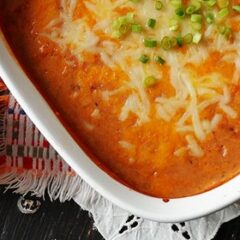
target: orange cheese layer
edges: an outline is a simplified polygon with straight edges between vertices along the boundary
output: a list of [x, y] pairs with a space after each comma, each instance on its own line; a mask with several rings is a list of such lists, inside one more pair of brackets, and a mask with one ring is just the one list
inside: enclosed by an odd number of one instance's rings
[[[150, 107], [147, 113], [147, 120], [141, 121], [141, 116], [130, 110], [124, 120], [120, 117], [126, 102], [132, 94], [139, 96], [138, 89], [129, 87], [129, 74], [118, 65], [111, 67], [104, 61], [99, 52], [83, 51], [80, 58], [73, 53], [74, 45], [68, 44], [63, 51], [59, 39], [55, 41], [49, 37], [49, 23], [58, 18], [62, 8], [61, 1], [55, 0], [50, 0], [43, 4], [43, 0], [14, 0], [10, 1], [4, 0], [0, 2], [1, 28], [21, 63], [29, 74], [32, 80], [53, 107], [60, 115], [66, 125], [75, 136], [87, 145], [89, 150], [105, 168], [108, 173], [112, 173], [125, 183], [138, 191], [151, 195], [167, 198], [173, 198], [187, 196], [206, 191], [236, 176], [240, 171], [240, 127], [239, 123], [240, 103], [238, 78], [235, 63], [227, 59], [226, 54], [218, 49], [212, 48], [201, 62], [195, 61], [187, 62], [184, 66], [185, 72], [195, 79], [191, 82], [198, 95], [198, 103], [212, 97], [212, 92], [199, 94], [212, 84], [208, 77], [217, 73], [224, 80], [219, 80], [219, 84], [208, 89], [222, 96], [226, 87], [231, 98], [225, 105], [233, 111], [233, 116], [220, 108], [218, 102], [212, 104], [200, 113], [201, 125], [205, 120], [204, 138], [198, 137], [194, 130], [184, 131], [178, 129], [183, 127], [177, 124], [188, 108], [180, 106], [168, 121], [158, 114], [158, 108], [167, 103], [168, 99], [175, 97], [177, 91], [171, 82], [173, 67], [169, 61], [164, 65], [151, 65], [161, 76], [161, 80], [153, 87], [144, 90]], [[84, 18], [89, 27], [93, 28], [97, 22], [95, 16], [82, 1], [78, 1], [73, 14], [73, 20]], [[122, 44], [120, 40], [113, 39], [108, 34], [99, 30], [95, 32], [100, 41], [110, 40], [118, 45]], [[188, 138], [193, 139], [201, 149], [201, 156], [194, 156], [189, 145]], [[133, 11], [132, 6], [116, 7], [115, 12], [121, 16], [129, 12]], [[206, 129], [216, 114], [221, 117], [215, 128], [211, 130]], [[187, 118], [184, 125], [194, 129], [192, 118]], [[176, 51], [184, 54], [190, 51], [186, 47]], [[201, 47], [208, 44], [214, 40], [210, 38]], [[129, 65], [133, 64], [133, 60], [129, 58]], [[59, 22], [57, 28], [61, 28], [62, 22]], [[199, 84], [198, 79], [206, 77]], [[190, 104], [190, 96], [185, 100]], [[235, 29], [239, 27], [232, 21]], [[167, 54], [173, 54], [170, 50]], [[235, 83], [232, 82], [235, 75]]]

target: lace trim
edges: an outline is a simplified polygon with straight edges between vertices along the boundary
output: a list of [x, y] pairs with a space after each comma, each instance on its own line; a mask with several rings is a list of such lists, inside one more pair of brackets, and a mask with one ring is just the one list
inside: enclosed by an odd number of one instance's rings
[[[135, 230], [136, 230], [137, 226], [138, 228], [143, 220], [143, 219], [134, 215], [129, 215], [125, 223], [123, 224], [118, 232], [119, 236], [132, 231]], [[180, 222], [182, 223], [178, 223], [172, 224], [170, 229], [176, 234], [180, 237], [181, 235], [182, 239], [190, 240], [192, 239], [191, 234], [187, 231], [185, 222]]]
[[181, 223], [172, 224], [171, 226], [171, 230], [176, 233], [180, 234], [184, 239], [188, 240], [192, 239], [191, 235], [190, 234], [187, 230], [186, 228], [186, 224], [185, 222], [181, 222]]
[[124, 233], [129, 232], [137, 228], [137, 226], [138, 228], [141, 222], [142, 222], [142, 218], [138, 217], [134, 215], [129, 215], [126, 221], [122, 226], [118, 232], [121, 235], [126, 234]]

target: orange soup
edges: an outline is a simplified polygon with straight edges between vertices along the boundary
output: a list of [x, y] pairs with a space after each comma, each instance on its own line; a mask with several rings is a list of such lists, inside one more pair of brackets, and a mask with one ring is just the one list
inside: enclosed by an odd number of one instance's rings
[[240, 51], [240, 15], [238, 1], [228, 1], [225, 7], [219, 2], [210, 6], [207, 1], [163, 1], [81, 0], [0, 0], [0, 19], [1, 29], [19, 61], [33, 82], [59, 116], [78, 142], [83, 142], [94, 156], [94, 160], [108, 173], [135, 190], [151, 195], [164, 198], [177, 198], [201, 193], [219, 185], [239, 174], [240, 170]]

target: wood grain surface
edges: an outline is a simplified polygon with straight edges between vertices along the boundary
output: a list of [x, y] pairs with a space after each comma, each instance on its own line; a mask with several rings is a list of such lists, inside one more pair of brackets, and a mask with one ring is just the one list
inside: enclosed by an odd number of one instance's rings
[[51, 202], [47, 199], [44, 201], [40, 200], [42, 203], [40, 208], [36, 213], [29, 215], [22, 214], [17, 207], [17, 201], [20, 195], [13, 194], [10, 192], [3, 194], [3, 190], [1, 187], [0, 196], [0, 239], [3, 240], [104, 240], [101, 236], [93, 227], [93, 220], [89, 217], [88, 212], [84, 211], [76, 204], [72, 201], [61, 204], [59, 201]]
[[[52, 202], [48, 199], [43, 200], [39, 199], [41, 202], [41, 206], [37, 212], [31, 215], [22, 214], [18, 209], [17, 204], [20, 195], [14, 194], [10, 191], [3, 193], [3, 187], [0, 187], [0, 240], [104, 240], [100, 234], [93, 227], [93, 221], [88, 212], [84, 211], [73, 201], [67, 202], [63, 204], [58, 201]], [[220, 229], [214, 240], [240, 240], [240, 217], [239, 217], [223, 225]]]

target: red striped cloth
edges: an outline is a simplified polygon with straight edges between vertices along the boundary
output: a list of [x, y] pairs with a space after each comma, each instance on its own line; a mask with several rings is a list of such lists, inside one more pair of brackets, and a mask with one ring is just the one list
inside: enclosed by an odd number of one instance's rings
[[39, 196], [43, 196], [46, 191], [47, 190], [51, 198], [55, 199], [59, 197], [61, 201], [72, 198], [78, 192], [76, 181], [80, 181], [80, 178], [76, 176], [73, 170], [68, 166], [35, 126], [15, 99], [8, 91], [6, 87], [2, 81], [0, 81], [0, 184], [4, 184], [11, 188], [15, 188], [18, 193], [26, 193], [30, 191]]

